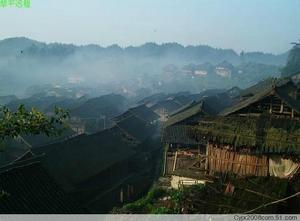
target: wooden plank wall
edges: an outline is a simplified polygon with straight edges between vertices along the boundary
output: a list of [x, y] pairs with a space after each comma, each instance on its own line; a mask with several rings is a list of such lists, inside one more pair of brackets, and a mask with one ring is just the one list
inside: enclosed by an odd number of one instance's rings
[[269, 170], [268, 172], [269, 165], [267, 156], [258, 156], [241, 153], [230, 151], [229, 150], [217, 147], [209, 143], [208, 148], [208, 169], [211, 175], [214, 172], [231, 172], [235, 174], [246, 176], [252, 176], [250, 175], [259, 176], [268, 176]]

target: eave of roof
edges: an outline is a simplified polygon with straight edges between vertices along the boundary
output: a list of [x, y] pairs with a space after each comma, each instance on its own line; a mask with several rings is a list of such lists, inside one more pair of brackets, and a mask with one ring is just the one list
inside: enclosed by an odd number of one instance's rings
[[141, 105], [133, 108], [130, 108], [128, 111], [135, 115], [137, 117], [143, 120], [144, 121], [150, 122], [159, 118], [159, 116], [152, 110], [145, 105]]
[[129, 158], [135, 153], [129, 145], [122, 139], [121, 132], [118, 128], [112, 128], [90, 135], [78, 136], [63, 142], [42, 147], [33, 150], [34, 153], [46, 153], [43, 163], [50, 173], [62, 187], [69, 190], [73, 188], [74, 185], [100, 173], [116, 163], [121, 162]]
[[196, 103], [194, 102], [188, 107], [186, 107], [180, 111], [173, 115], [165, 122], [164, 127], [168, 127], [175, 124], [180, 122], [184, 120], [194, 116], [200, 113], [206, 114], [209, 115], [213, 115], [213, 112], [210, 108], [206, 103], [205, 101], [201, 101]]
[[299, 114], [300, 114], [300, 105], [299, 101], [296, 100], [292, 98], [279, 88], [276, 88], [275, 91], [276, 95], [281, 99], [291, 108]]
[[279, 88], [273, 88], [269, 89], [269, 88], [247, 99], [242, 101], [231, 107], [230, 107], [219, 113], [220, 116], [227, 116], [250, 105], [272, 94], [276, 95], [283, 101], [291, 108], [295, 110], [296, 112], [300, 114], [300, 105], [296, 100], [292, 98]]
[[186, 108], [178, 113], [172, 116], [165, 122], [164, 127], [168, 127], [177, 123], [178, 123], [199, 113], [202, 112], [202, 102], [200, 102], [198, 103], [193, 105], [188, 108]]
[[[198, 125], [176, 125], [166, 128], [163, 133], [163, 142], [167, 143], [196, 144], [210, 142], [220, 144], [230, 145], [237, 148], [250, 148], [252, 153], [283, 153], [300, 154], [300, 121], [296, 119], [287, 119], [268, 116], [258, 117], [247, 117], [230, 116], [226, 117], [206, 117], [199, 121]], [[264, 124], [263, 128], [260, 127]]]
[[231, 107], [225, 109], [218, 114], [221, 116], [228, 116], [228, 115], [233, 113], [254, 103], [264, 98], [270, 94], [273, 90], [273, 88], [269, 88], [269, 87], [261, 91], [255, 95], [250, 97], [247, 99], [243, 100], [240, 102], [236, 104]]
[[137, 141], [142, 142], [146, 139], [151, 135], [152, 135], [154, 127], [148, 124], [143, 120], [139, 118], [134, 115], [132, 115], [128, 117], [117, 123], [116, 126], [121, 129], [121, 130], [137, 140]]

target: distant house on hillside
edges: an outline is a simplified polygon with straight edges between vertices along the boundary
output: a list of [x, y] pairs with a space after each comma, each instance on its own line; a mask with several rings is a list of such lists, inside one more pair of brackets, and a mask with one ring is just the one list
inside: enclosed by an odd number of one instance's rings
[[231, 70], [227, 68], [223, 67], [216, 67], [215, 70], [217, 75], [221, 76], [222, 77], [230, 78], [231, 76]]

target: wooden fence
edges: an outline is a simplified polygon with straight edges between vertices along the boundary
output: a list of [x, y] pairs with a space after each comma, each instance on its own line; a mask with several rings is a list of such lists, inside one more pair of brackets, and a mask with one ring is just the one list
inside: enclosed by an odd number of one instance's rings
[[258, 156], [241, 153], [236, 152], [221, 148], [219, 148], [211, 144], [208, 144], [208, 169], [210, 173], [217, 172], [231, 172], [235, 174], [250, 176], [248, 175], [261, 176], [268, 176], [269, 171], [269, 164], [267, 156]]

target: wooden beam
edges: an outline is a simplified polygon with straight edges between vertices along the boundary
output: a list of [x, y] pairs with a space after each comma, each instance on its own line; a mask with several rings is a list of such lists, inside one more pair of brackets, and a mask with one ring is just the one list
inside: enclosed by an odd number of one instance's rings
[[175, 157], [173, 167], [173, 171], [175, 171], [176, 170], [176, 166], [177, 162], [178, 151], [175, 152]]
[[124, 201], [124, 195], [123, 188], [121, 188], [120, 193], [120, 202], [123, 203]]
[[167, 155], [169, 147], [169, 144], [166, 144], [164, 150], [165, 148], [164, 153], [164, 163], [163, 172], [163, 176], [167, 175], [166, 174], [167, 162]]
[[280, 113], [283, 113], [283, 105], [284, 107], [282, 100], [281, 102], [280, 109]]
[[209, 155], [209, 142], [207, 142], [206, 149], [206, 155], [205, 168], [206, 172], [208, 170], [209, 162], [208, 153]]

